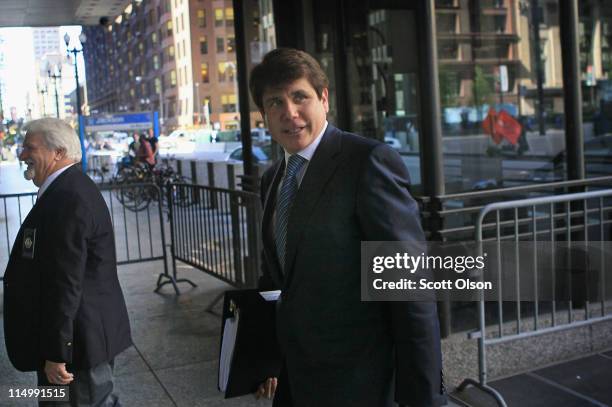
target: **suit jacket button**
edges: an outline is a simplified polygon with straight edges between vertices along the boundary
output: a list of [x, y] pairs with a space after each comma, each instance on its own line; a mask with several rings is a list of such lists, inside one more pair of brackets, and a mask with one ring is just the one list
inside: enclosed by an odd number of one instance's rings
[[67, 342], [66, 345], [67, 346], [69, 347], [73, 345], [72, 344], [71, 342]]

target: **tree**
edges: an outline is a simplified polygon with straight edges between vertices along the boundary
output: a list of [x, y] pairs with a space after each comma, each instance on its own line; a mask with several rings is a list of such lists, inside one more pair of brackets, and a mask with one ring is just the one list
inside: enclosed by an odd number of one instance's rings
[[440, 65], [439, 70], [439, 76], [440, 98], [442, 108], [449, 107], [457, 105], [457, 74], [453, 72], [447, 67]]
[[491, 74], [486, 74], [480, 65], [474, 68], [474, 76], [472, 92], [473, 96], [472, 103], [477, 106], [481, 106], [485, 104], [490, 104], [494, 97], [494, 93], [492, 83], [493, 83], [493, 79]]

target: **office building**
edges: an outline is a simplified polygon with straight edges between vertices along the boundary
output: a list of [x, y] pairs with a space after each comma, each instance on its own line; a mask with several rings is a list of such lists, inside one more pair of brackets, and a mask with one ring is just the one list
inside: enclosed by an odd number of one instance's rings
[[88, 95], [92, 114], [101, 113], [158, 110], [162, 119], [164, 132], [168, 133], [174, 129], [207, 126], [221, 130], [238, 129], [238, 111], [233, 7], [231, 0], [152, 0], [148, 1], [135, 1], [128, 5], [124, 11], [106, 26], [84, 27], [85, 32], [90, 40], [85, 45], [85, 62], [88, 75]]

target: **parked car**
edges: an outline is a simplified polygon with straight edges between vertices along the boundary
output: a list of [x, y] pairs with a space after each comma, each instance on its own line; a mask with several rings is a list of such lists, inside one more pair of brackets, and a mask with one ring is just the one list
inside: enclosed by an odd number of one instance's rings
[[396, 150], [400, 150], [402, 147], [400, 142], [397, 138], [388, 136], [385, 136], [384, 138], [384, 142]]
[[[254, 163], [262, 163], [270, 160], [271, 154], [271, 143], [263, 146], [252, 146], [253, 157]], [[228, 161], [243, 162], [243, 147], [238, 147], [232, 151], [228, 157]]]
[[191, 130], [178, 129], [175, 130], [167, 136], [163, 136], [159, 138], [159, 147], [163, 150], [193, 150], [196, 144], [212, 143], [217, 141], [217, 131], [205, 129]]
[[271, 140], [271, 135], [269, 131], [267, 129], [263, 128], [255, 128], [251, 129], [251, 136], [253, 141], [256, 141], [260, 143], [269, 143]]
[[[264, 128], [252, 128], [251, 131], [251, 136], [252, 140], [258, 144], [263, 144], [267, 143], [271, 141], [271, 136], [268, 130]], [[226, 130], [218, 132], [218, 141], [241, 141], [241, 130]]]

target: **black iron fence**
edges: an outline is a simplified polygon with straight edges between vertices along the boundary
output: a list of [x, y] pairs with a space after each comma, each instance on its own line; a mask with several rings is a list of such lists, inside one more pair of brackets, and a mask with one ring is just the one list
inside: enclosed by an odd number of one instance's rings
[[[161, 203], [163, 195], [156, 185], [148, 184], [115, 186], [104, 186], [100, 188], [110, 213], [115, 235], [117, 263], [119, 265], [152, 261], [163, 261], [164, 267], [164, 274], [168, 274], [166, 250], [166, 234]], [[36, 192], [31, 193], [9, 194], [0, 195], [0, 226], [3, 230], [0, 234], [0, 269], [5, 270], [13, 244], [22, 222], [36, 202]], [[141, 205], [136, 209], [132, 203], [144, 196], [148, 201], [146, 206]]]
[[177, 282], [186, 282], [195, 286], [190, 280], [176, 278], [176, 260], [186, 263], [236, 287], [252, 287], [256, 286], [260, 263], [261, 242], [260, 235], [261, 205], [259, 196], [255, 193], [188, 184], [173, 184], [167, 192], [168, 196], [173, 268], [172, 276], [162, 275], [158, 281], [158, 289], [167, 284], [172, 284], [178, 294]]

